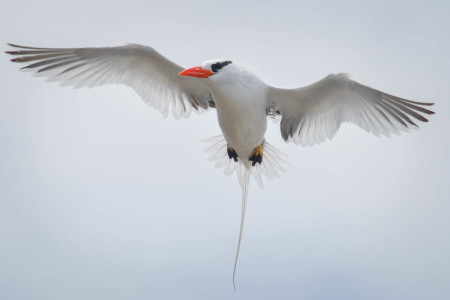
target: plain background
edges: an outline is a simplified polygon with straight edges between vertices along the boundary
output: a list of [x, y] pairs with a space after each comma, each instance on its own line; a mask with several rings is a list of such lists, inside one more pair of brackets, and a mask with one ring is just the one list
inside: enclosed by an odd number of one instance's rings
[[347, 72], [370, 86], [411, 100], [436, 102], [434, 117], [418, 131], [389, 138], [373, 136], [346, 123], [331, 142], [305, 148], [282, 142], [278, 124], [270, 123], [266, 139], [288, 155], [289, 166], [279, 179], [265, 182], [265, 191], [252, 182], [245, 229], [237, 273], [237, 293], [233, 291], [231, 278], [239, 227], [241, 192], [235, 176], [227, 177], [207, 161], [202, 140], [220, 133], [214, 110], [185, 120], [163, 119], [159, 113], [145, 105], [129, 87], [117, 86], [72, 90], [17, 71], [20, 66], [9, 62], [7, 54], [0, 54], [0, 299], [443, 299], [450, 298], [449, 137], [450, 1], [147, 1], [24, 1], [3, 3], [0, 18], [1, 50], [7, 50], [6, 42], [45, 47], [113, 46], [128, 42], [150, 45], [181, 66], [190, 67], [212, 58], [228, 58], [249, 68], [272, 86], [297, 87], [310, 84], [332, 73]]

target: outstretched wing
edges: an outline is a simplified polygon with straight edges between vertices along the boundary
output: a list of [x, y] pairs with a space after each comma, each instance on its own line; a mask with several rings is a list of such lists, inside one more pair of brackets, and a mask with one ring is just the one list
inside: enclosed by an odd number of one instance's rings
[[353, 122], [365, 130], [376, 135], [384, 135], [389, 136], [392, 132], [397, 134], [401, 131], [407, 131], [411, 128], [418, 127], [412, 119], [424, 122], [429, 121], [422, 115], [435, 113], [423, 107], [433, 105], [433, 103], [425, 103], [412, 101], [393, 96], [364, 85], [351, 79], [349, 74], [333, 74], [311, 85], [296, 89], [287, 89], [271, 88], [269, 94], [269, 105], [275, 105], [282, 115], [281, 126], [281, 132], [284, 140], [303, 145], [310, 145], [323, 142], [333, 137], [343, 122]]
[[143, 100], [167, 117], [170, 105], [173, 114], [177, 119], [181, 116], [188, 117], [192, 109], [199, 110], [215, 106], [209, 88], [204, 79], [195, 78], [177, 75], [183, 68], [170, 61], [150, 47], [134, 44], [129, 44], [124, 46], [101, 48], [41, 48], [27, 47], [9, 44], [17, 50], [5, 52], [18, 57], [11, 60], [18, 63], [29, 63], [21, 69], [34, 70], [35, 74], [46, 76], [52, 81], [56, 81], [77, 87], [93, 87], [111, 83], [128, 85], [134, 89]]

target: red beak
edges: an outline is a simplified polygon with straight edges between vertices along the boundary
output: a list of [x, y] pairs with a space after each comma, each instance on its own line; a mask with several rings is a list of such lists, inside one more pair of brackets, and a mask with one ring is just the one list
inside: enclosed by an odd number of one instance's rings
[[204, 69], [200, 66], [195, 67], [191, 68], [181, 71], [179, 74], [179, 75], [196, 77], [201, 78], [207, 78], [212, 75], [215, 74], [210, 71], [206, 69]]

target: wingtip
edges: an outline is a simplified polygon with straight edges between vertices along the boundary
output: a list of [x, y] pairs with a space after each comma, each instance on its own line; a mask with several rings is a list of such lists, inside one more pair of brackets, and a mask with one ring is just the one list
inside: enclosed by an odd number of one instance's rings
[[[18, 55], [20, 50], [7, 50], [9, 51], [4, 51], [4, 53], [11, 55]], [[9, 47], [16, 48], [25, 48], [22, 46], [20, 46], [16, 44], [6, 42], [8, 43], [6, 43]]]
[[[4, 53], [12, 55], [12, 53], [10, 53], [14, 51], [9, 51], [11, 50], [7, 51], [4, 51]], [[12, 47], [14, 47], [13, 44], [9, 43], [5, 43], [9, 46]]]
[[[435, 114], [435, 111], [433, 111], [426, 109], [425, 113], [429, 115]], [[434, 103], [430, 104], [433, 105], [434, 105]]]
[[[436, 112], [431, 110], [427, 110], [427, 114], [429, 115], [433, 115], [437, 113]], [[433, 105], [436, 103], [432, 103], [429, 105]]]
[[[428, 114], [432, 115], [430, 114], [434, 114], [437, 112], [429, 110], [429, 112]], [[436, 104], [434, 103], [430, 103], [429, 106], [433, 106]]]
[[24, 47], [16, 44], [11, 43], [7, 43], [8, 46], [16, 48], [22, 48]]

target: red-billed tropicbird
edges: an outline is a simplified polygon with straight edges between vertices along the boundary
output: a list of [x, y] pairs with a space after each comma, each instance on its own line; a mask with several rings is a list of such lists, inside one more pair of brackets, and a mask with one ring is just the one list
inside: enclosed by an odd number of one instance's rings
[[294, 89], [283, 89], [270, 86], [249, 71], [229, 60], [219, 59], [207, 61], [200, 66], [184, 70], [150, 47], [134, 44], [116, 47], [98, 48], [43, 48], [27, 47], [10, 44], [15, 50], [6, 52], [16, 57], [12, 62], [29, 63], [23, 69], [34, 70], [52, 80], [78, 87], [91, 87], [111, 83], [128, 85], [138, 93], [143, 100], [167, 117], [170, 107], [175, 118], [188, 117], [193, 109], [199, 111], [215, 108], [223, 135], [211, 139], [212, 144], [209, 148], [210, 158], [216, 161], [216, 166], [225, 168], [226, 173], [230, 174], [236, 169], [242, 190], [242, 212], [238, 245], [233, 272], [233, 285], [243, 230], [250, 174], [262, 188], [261, 174], [271, 178], [278, 175], [282, 168], [283, 160], [278, 150], [265, 141], [267, 118], [281, 115], [281, 134], [284, 140], [303, 145], [310, 145], [323, 142], [333, 137], [343, 122], [351, 122], [376, 135], [388, 135], [418, 127], [412, 119], [427, 122], [423, 114], [434, 114], [424, 107], [433, 103], [417, 102], [400, 98], [369, 87], [354, 80], [347, 74], [332, 74], [311, 85]]

